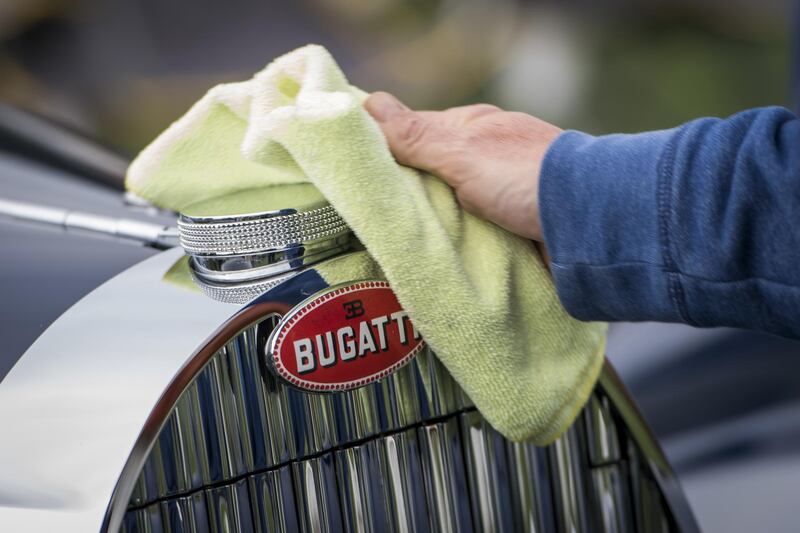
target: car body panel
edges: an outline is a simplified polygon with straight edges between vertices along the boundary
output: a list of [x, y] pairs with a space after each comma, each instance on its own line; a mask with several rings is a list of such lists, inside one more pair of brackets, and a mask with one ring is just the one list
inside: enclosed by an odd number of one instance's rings
[[[0, 242], [3, 266], [0, 278], [0, 321], [3, 325], [3, 346], [0, 352], [0, 382], [23, 353], [52, 322], [78, 300], [99, 285], [128, 267], [158, 252], [153, 248], [121, 239], [79, 231], [68, 231], [61, 227], [0, 217]], [[155, 211], [127, 207], [120, 192], [79, 177], [67, 171], [0, 151], [0, 198], [104, 215], [174, 224], [174, 217]]]

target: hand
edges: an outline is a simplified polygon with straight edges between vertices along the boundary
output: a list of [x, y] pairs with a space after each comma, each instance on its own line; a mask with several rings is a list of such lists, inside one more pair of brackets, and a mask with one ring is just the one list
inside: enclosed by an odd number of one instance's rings
[[512, 232], [542, 242], [542, 234], [538, 200], [539, 177], [543, 158], [549, 146], [563, 130], [527, 114], [504, 111], [492, 105], [482, 104], [452, 108], [444, 111], [412, 111], [389, 93], [377, 92], [369, 97], [365, 104], [366, 109], [379, 123], [387, 139], [392, 152], [399, 163], [421, 169], [440, 177], [454, 189], [459, 202], [468, 212], [491, 221]]

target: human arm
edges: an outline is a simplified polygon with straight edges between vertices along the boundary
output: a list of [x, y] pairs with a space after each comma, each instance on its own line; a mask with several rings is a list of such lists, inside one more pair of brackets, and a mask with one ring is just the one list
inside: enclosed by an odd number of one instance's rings
[[742, 326], [800, 338], [800, 189], [800, 120], [783, 108], [754, 109], [726, 119], [700, 119], [671, 130], [631, 135], [591, 136], [577, 132], [562, 132], [553, 125], [486, 105], [446, 111], [417, 113], [400, 107], [382, 117], [386, 96], [380, 95], [367, 101], [367, 108], [378, 120], [398, 161], [433, 172], [452, 185], [465, 208], [519, 234], [544, 241], [552, 259], [550, 265], [560, 299], [570, 314], [584, 320], [651, 320], [684, 322], [700, 326]]
[[699, 326], [732, 326], [756, 329], [800, 338], [800, 119], [782, 107], [748, 110], [726, 119], [700, 119], [671, 130], [631, 135], [590, 136], [576, 132], [564, 133], [550, 148], [543, 164], [539, 198], [545, 240], [552, 258], [551, 269], [562, 302], [570, 313], [580, 319], [684, 322]]

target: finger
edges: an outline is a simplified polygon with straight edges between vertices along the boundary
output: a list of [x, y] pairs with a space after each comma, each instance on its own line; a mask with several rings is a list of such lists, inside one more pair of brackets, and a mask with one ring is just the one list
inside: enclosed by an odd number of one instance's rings
[[440, 116], [440, 112], [424, 112], [412, 111], [391, 94], [383, 92], [376, 92], [369, 97], [365, 103], [366, 110], [375, 118], [382, 130], [393, 154], [399, 163], [431, 172], [435, 172], [443, 154], [443, 139]]
[[390, 120], [395, 115], [410, 111], [411, 110], [390, 93], [378, 91], [371, 94], [364, 103], [364, 107], [379, 123]]

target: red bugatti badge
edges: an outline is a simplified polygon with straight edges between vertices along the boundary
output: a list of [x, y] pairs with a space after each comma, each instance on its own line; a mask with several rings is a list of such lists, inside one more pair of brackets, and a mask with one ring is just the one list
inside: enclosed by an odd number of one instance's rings
[[423, 348], [424, 343], [387, 283], [382, 281], [362, 281], [326, 289], [296, 307], [284, 317], [269, 338], [266, 349], [268, 363], [280, 377], [299, 388], [315, 391], [342, 391], [362, 386], [387, 376], [406, 363]]

